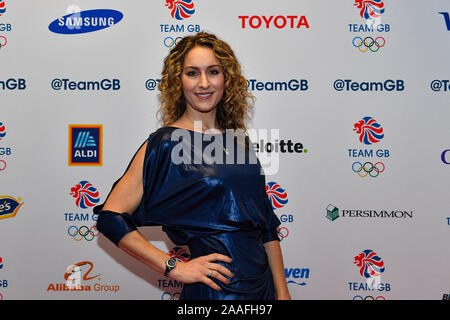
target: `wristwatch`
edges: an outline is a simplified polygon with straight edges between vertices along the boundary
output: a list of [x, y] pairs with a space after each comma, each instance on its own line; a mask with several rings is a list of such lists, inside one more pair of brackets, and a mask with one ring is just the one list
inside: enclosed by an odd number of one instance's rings
[[166, 267], [164, 275], [167, 277], [170, 272], [176, 267], [176, 260], [175, 258], [171, 258], [167, 260], [166, 259], [165, 264]]

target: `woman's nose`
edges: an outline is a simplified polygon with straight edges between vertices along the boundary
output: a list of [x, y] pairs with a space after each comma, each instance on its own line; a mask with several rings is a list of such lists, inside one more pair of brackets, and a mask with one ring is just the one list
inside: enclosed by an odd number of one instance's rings
[[208, 76], [207, 77], [206, 73], [202, 73], [200, 76], [198, 85], [200, 86], [198, 87], [204, 88], [208, 88], [210, 86], [210, 82]]

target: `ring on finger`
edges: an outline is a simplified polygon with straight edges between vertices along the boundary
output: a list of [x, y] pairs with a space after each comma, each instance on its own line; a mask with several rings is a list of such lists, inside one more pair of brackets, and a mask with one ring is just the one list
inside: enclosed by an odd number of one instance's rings
[[211, 277], [213, 272], [212, 270], [209, 270], [208, 277]]

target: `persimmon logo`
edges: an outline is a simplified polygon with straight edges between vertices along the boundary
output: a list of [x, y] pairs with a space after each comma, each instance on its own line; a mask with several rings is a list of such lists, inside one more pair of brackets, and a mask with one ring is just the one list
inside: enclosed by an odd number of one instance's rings
[[111, 292], [115, 293], [120, 290], [120, 286], [116, 284], [93, 283], [93, 280], [100, 281], [100, 274], [92, 275], [92, 271], [94, 267], [93, 263], [89, 261], [82, 261], [75, 264], [68, 266], [64, 274], [65, 283], [50, 283], [46, 291], [63, 292]]

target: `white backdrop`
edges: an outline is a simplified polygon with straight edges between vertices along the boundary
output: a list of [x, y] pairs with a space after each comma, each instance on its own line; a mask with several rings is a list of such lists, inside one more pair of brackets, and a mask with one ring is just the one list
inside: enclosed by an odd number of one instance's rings
[[[85, 200], [102, 203], [115, 180], [121, 176], [134, 153], [148, 135], [159, 127], [155, 114], [158, 107], [158, 90], [153, 87], [161, 76], [162, 62], [175, 38], [202, 30], [214, 33], [232, 45], [256, 98], [255, 114], [249, 128], [279, 130], [281, 140], [302, 144], [301, 152], [280, 152], [279, 170], [265, 179], [280, 186], [275, 190], [287, 194], [287, 202], [275, 211], [282, 221], [280, 233], [289, 290], [294, 299], [444, 299], [450, 292], [449, 256], [450, 224], [449, 200], [450, 152], [449, 105], [450, 4], [447, 0], [419, 1], [393, 0], [377, 1], [384, 9], [376, 19], [363, 19], [353, 0], [337, 1], [242, 1], [192, 0], [179, 1], [187, 16], [178, 21], [163, 1], [50, 1], [0, 0], [0, 299], [176, 299], [182, 287], [131, 259], [96, 231], [91, 205]], [[86, 157], [91, 149], [103, 154], [101, 164], [69, 165], [70, 150], [83, 129], [86, 139], [73, 149]], [[384, 134], [369, 145], [361, 142], [353, 126], [367, 117], [377, 121], [367, 132], [380, 128]], [[170, 251], [174, 246], [157, 226], [140, 229], [159, 248]], [[66, 268], [77, 264], [83, 291], [64, 291]], [[80, 27], [49, 29], [50, 23], [70, 13], [84, 19]], [[101, 14], [112, 24], [101, 30], [86, 32]], [[363, 273], [378, 264], [378, 277], [368, 279]], [[327, 208], [337, 208], [339, 217], [332, 221], [327, 217]], [[86, 127], [74, 132], [74, 141], [69, 141], [71, 124]], [[97, 136], [91, 125], [101, 125], [103, 135]], [[88, 193], [70, 195], [77, 185]], [[356, 256], [363, 256], [362, 274]], [[57, 30], [68, 30], [71, 34], [60, 34]], [[366, 26], [375, 23], [374, 31]], [[105, 9], [115, 11], [87, 11]]]

